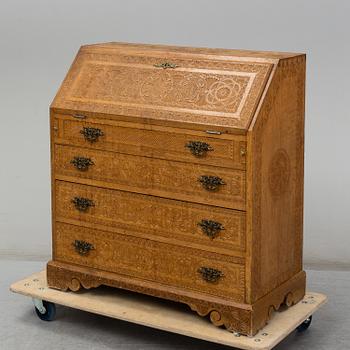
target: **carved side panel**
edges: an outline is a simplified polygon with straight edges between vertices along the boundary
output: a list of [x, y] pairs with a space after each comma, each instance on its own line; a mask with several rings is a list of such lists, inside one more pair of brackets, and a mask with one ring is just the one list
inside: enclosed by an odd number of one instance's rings
[[252, 303], [302, 270], [303, 201], [303, 179], [304, 133], [305, 56], [299, 56], [294, 58], [283, 60], [279, 63], [257, 117], [248, 134], [248, 163], [247, 179], [248, 189], [247, 195], [248, 203], [248, 226], [252, 244], [251, 259], [252, 268], [251, 275], [251, 299]]

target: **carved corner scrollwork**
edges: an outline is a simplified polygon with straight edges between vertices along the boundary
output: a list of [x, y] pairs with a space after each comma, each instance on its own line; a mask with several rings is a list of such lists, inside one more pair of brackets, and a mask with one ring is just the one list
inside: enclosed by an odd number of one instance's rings
[[276, 299], [274, 303], [270, 304], [267, 309], [267, 313], [265, 325], [268, 321], [272, 320], [271, 319], [274, 313], [280, 310], [281, 307], [285, 307], [288, 308], [294, 305], [300, 301], [303, 295], [303, 292], [299, 289], [297, 290], [292, 290], [286, 293], [281, 295], [280, 299]]
[[[68, 274], [63, 272], [63, 270], [61, 274], [59, 269], [53, 268], [48, 265], [47, 282], [49, 287], [52, 288], [64, 291], [71, 291], [76, 292], [83, 288], [84, 289], [89, 289], [98, 287], [102, 284], [99, 278], [92, 278], [87, 275], [79, 274], [79, 277], [73, 273]], [[54, 270], [51, 274], [50, 269]]]
[[82, 280], [78, 278], [74, 277], [67, 279], [63, 279], [51, 281], [50, 280], [49, 285], [50, 287], [64, 291], [71, 291], [76, 292], [82, 289], [88, 289], [95, 288], [101, 285], [99, 282], [90, 280]]
[[212, 310], [214, 311], [211, 311], [209, 317], [210, 315], [210, 321], [216, 326], [220, 326], [224, 325], [224, 321], [221, 316], [221, 313], [216, 310]]
[[211, 322], [216, 326], [224, 326], [228, 331], [253, 336], [262, 328], [263, 328], [276, 311], [283, 305], [290, 306], [300, 301], [303, 297], [305, 293], [305, 273], [301, 272], [293, 279], [280, 287], [270, 295], [263, 300], [251, 305], [247, 304], [241, 305], [225, 304], [225, 300], [216, 299], [218, 301], [206, 300], [194, 295], [192, 296], [181, 294], [169, 289], [165, 290], [156, 285], [138, 284], [136, 280], [101, 271], [94, 274], [85, 272], [83, 267], [73, 266], [58, 262], [52, 261], [47, 264], [47, 278], [48, 286], [56, 289], [77, 291], [82, 288], [88, 289], [104, 285], [125, 289], [186, 304], [199, 315], [203, 317], [208, 317]]
[[68, 280], [67, 287], [68, 289], [75, 292], [80, 290], [81, 288], [86, 289], [96, 288], [102, 284], [98, 282], [99, 281], [88, 279], [79, 279], [75, 277], [73, 277], [69, 282]]
[[251, 311], [222, 305], [217, 305], [206, 303], [198, 302], [200, 303], [195, 303], [187, 304], [190, 306], [191, 310], [197, 312], [201, 317], [209, 316], [210, 321], [217, 327], [224, 326], [228, 331], [233, 332], [238, 332], [244, 334], [249, 334], [250, 332]]
[[304, 294], [304, 288], [297, 285], [295, 286], [290, 286], [276, 295], [271, 299], [272, 303], [260, 304], [250, 310], [246, 309], [242, 309], [237, 307], [200, 301], [196, 302], [190, 301], [192, 302], [184, 301], [189, 305], [191, 309], [203, 317], [208, 316], [211, 322], [216, 326], [224, 326], [229, 331], [252, 336], [266, 325], [272, 317], [282, 306], [289, 307], [299, 302], [302, 298]]

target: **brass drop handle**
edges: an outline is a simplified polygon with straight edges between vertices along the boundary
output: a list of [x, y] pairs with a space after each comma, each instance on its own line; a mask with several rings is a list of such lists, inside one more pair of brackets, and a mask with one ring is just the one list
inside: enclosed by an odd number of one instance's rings
[[202, 219], [198, 224], [201, 228], [203, 233], [205, 234], [212, 239], [222, 230], [224, 230], [224, 226], [220, 223], [212, 220]]
[[94, 246], [90, 243], [83, 240], [75, 240], [72, 244], [75, 249], [75, 251], [79, 254], [83, 256], [88, 254], [91, 250], [94, 250]]
[[104, 134], [102, 130], [98, 128], [88, 127], [83, 127], [83, 129], [79, 132], [84, 135], [85, 140], [91, 143], [93, 143], [97, 141], [100, 136], [104, 136]]
[[194, 156], [199, 157], [205, 156], [208, 151], [212, 151], [214, 150], [208, 143], [199, 141], [190, 141], [184, 146], [189, 149]]
[[166, 69], [173, 69], [178, 67], [179, 66], [173, 63], [169, 62], [165, 61], [167, 62], [163, 62], [156, 64], [154, 64], [154, 67]]
[[73, 158], [70, 163], [74, 165], [76, 168], [77, 169], [81, 171], [85, 171], [90, 167], [88, 166], [94, 165], [94, 162], [89, 158], [77, 156]]
[[198, 270], [198, 271], [201, 275], [202, 279], [206, 281], [207, 282], [213, 283], [217, 282], [220, 278], [224, 277], [224, 273], [219, 270], [213, 268], [207, 267], [200, 267]]
[[222, 178], [215, 176], [203, 175], [199, 177], [198, 180], [206, 190], [210, 191], [214, 191], [218, 190], [219, 186], [224, 185], [225, 185], [225, 183]]
[[75, 197], [70, 201], [74, 204], [75, 208], [81, 212], [85, 212], [87, 211], [89, 207], [91, 207], [95, 206], [93, 200], [87, 198], [81, 197]]

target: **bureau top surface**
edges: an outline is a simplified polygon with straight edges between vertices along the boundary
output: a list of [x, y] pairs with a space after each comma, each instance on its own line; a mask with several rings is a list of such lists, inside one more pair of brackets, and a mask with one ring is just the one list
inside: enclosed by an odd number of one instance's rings
[[218, 49], [206, 49], [170, 46], [116, 43], [82, 46], [51, 106], [53, 109], [74, 112], [89, 113], [117, 118], [127, 117], [131, 120], [136, 118], [147, 123], [165, 121], [187, 124], [205, 125], [244, 130], [248, 128], [263, 92], [274, 65], [281, 59], [292, 57], [299, 54]]

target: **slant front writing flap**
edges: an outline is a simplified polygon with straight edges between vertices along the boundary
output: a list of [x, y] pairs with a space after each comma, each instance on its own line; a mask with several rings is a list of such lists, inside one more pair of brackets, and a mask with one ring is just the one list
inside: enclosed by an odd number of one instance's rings
[[271, 68], [271, 63], [257, 62], [237, 57], [231, 57], [185, 54], [155, 50], [145, 46], [145, 51], [107, 48], [93, 49], [83, 48], [78, 55], [52, 106], [58, 108], [126, 116], [142, 117], [155, 120], [163, 120], [244, 129], [248, 127], [264, 87]]

